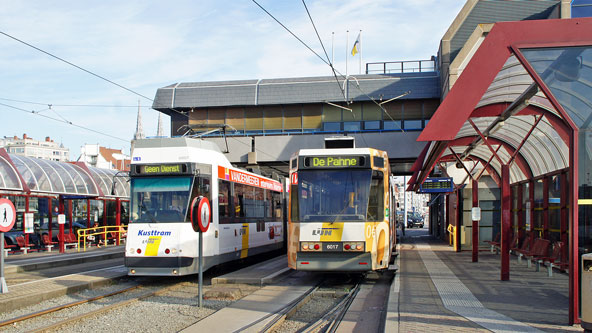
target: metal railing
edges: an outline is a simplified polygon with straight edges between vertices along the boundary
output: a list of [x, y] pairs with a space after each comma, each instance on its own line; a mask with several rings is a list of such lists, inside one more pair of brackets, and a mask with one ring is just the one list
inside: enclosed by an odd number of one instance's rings
[[119, 245], [122, 239], [125, 239], [127, 235], [127, 231], [126, 226], [122, 225], [118, 226], [102, 226], [83, 229], [79, 229], [77, 232], [78, 236], [77, 238], [78, 244], [77, 251], [79, 252], [82, 246], [84, 252], [85, 250], [86, 252], [87, 242], [94, 243], [100, 245], [107, 246], [110, 240], [113, 242], [113, 245]]
[[366, 63], [366, 74], [387, 74], [410, 73], [429, 72], [433, 72], [437, 71], [436, 62], [435, 58], [428, 60], [399, 61], [391, 62], [380, 62]]

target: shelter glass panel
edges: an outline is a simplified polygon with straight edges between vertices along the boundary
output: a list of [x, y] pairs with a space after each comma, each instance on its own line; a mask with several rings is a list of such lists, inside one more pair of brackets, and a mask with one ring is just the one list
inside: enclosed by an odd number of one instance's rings
[[228, 108], [227, 110], [227, 114], [226, 123], [231, 126], [238, 130], [242, 130], [241, 131], [245, 129], [245, 118], [244, 109], [242, 108]]
[[266, 131], [275, 130], [282, 130], [282, 118], [283, 114], [281, 106], [267, 106], [269, 107], [264, 107], [263, 111], [264, 115], [264, 128]]
[[521, 186], [522, 192], [522, 206], [523, 208], [521, 214], [522, 214], [522, 218], [525, 224], [525, 231], [531, 230], [531, 221], [530, 217], [531, 215], [530, 208], [529, 185], [530, 184], [526, 183]]
[[302, 129], [302, 105], [288, 105], [290, 106], [285, 106], [284, 111], [284, 129]]
[[549, 215], [550, 237], [552, 242], [559, 241], [560, 239], [560, 232], [561, 200], [560, 202], [561, 194], [561, 178], [559, 174], [554, 176], [550, 177], [549, 190]]
[[534, 200], [535, 204], [534, 219], [534, 230], [536, 230], [535, 236], [538, 236], [541, 231], [542, 233], [543, 221], [543, 180], [539, 179], [534, 182]]
[[304, 129], [317, 129], [321, 128], [322, 112], [322, 105], [304, 105], [302, 111], [303, 121], [302, 119]]
[[15, 171], [5, 158], [0, 157], [0, 189], [13, 189], [22, 190], [22, 186]]

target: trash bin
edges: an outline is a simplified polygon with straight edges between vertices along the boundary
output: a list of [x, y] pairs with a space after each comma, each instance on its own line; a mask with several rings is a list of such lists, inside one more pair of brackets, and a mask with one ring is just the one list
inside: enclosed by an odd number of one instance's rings
[[592, 253], [582, 254], [582, 265], [581, 288], [581, 324], [586, 332], [592, 332]]

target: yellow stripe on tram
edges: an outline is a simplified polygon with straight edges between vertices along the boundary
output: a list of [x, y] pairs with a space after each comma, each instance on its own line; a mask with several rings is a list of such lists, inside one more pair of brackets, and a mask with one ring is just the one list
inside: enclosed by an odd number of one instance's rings
[[245, 258], [248, 256], [249, 238], [249, 224], [245, 223], [242, 228], [242, 247], [241, 251], [240, 258]]
[[592, 199], [578, 199], [578, 204], [581, 205], [592, 205]]
[[320, 242], [338, 242], [342, 241], [342, 236], [343, 232], [344, 224], [343, 222], [338, 222], [334, 223], [323, 223], [321, 233]]
[[162, 237], [163, 236], [150, 236], [146, 247], [145, 256], [157, 256], [159, 247]]

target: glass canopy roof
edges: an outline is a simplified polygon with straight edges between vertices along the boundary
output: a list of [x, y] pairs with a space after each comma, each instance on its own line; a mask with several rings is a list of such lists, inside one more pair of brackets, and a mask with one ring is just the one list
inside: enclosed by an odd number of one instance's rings
[[129, 198], [129, 178], [127, 173], [116, 170], [103, 169], [90, 166], [83, 163], [67, 163], [27, 157], [15, 154], [8, 154], [4, 149], [0, 148], [0, 190], [27, 191], [42, 193], [90, 197], [114, 197]]
[[97, 182], [102, 191], [105, 196], [116, 197], [129, 197], [129, 177], [127, 176], [127, 172], [121, 172], [117, 170], [103, 169], [98, 168], [90, 166], [87, 166], [92, 176]]
[[0, 189], [15, 190], [23, 191], [23, 187], [16, 170], [12, 166], [7, 159], [0, 155]]
[[13, 154], [8, 154], [27, 185], [32, 192], [39, 192], [74, 195], [99, 196], [99, 192], [97, 187], [91, 177], [79, 166], [67, 163], [53, 161], [34, 158]]

